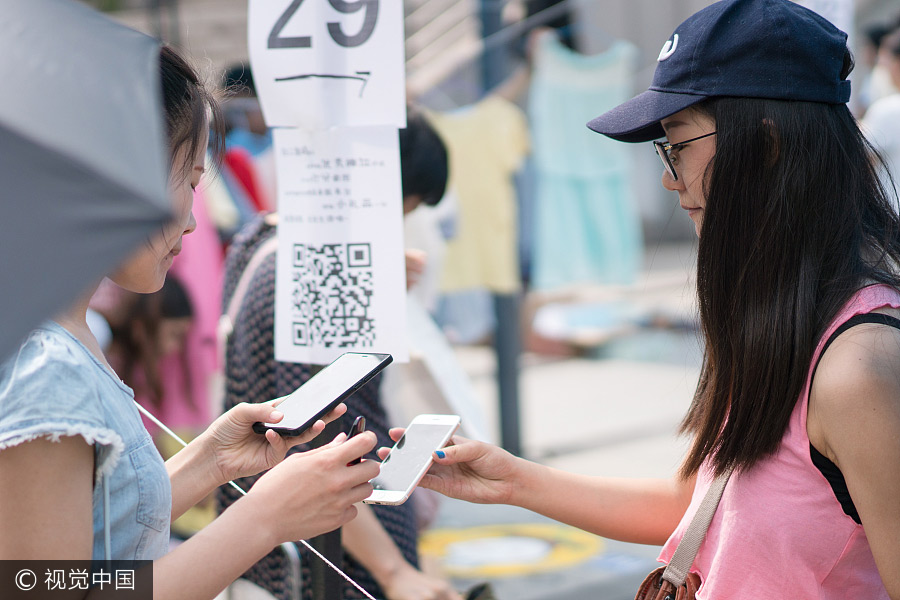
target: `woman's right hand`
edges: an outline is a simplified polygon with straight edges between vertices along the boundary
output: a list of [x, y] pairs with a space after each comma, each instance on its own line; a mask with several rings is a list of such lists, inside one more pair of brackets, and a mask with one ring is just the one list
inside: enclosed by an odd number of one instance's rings
[[378, 440], [373, 432], [365, 432], [348, 440], [342, 432], [330, 443], [318, 449], [290, 455], [260, 478], [242, 501], [254, 503], [254, 510], [272, 535], [274, 545], [284, 542], [310, 538], [336, 529], [354, 518], [358, 509], [352, 505], [360, 502], [371, 494], [373, 487], [369, 481], [378, 475], [380, 467], [378, 461], [364, 460], [353, 466], [347, 464], [371, 451]]
[[[453, 436], [449, 445], [441, 450], [443, 457], [435, 452], [432, 456], [434, 463], [420, 482], [421, 487], [428, 488], [448, 496], [475, 503], [490, 504], [512, 504], [512, 494], [522, 460], [496, 446], [467, 439], [461, 436]], [[395, 442], [402, 436], [405, 430], [401, 428], [394, 428], [388, 433]], [[383, 459], [389, 453], [389, 448], [379, 448], [378, 456]]]

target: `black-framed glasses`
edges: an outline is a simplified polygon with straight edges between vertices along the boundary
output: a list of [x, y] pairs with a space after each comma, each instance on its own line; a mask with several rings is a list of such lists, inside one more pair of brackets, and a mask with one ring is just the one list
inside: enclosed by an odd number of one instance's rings
[[670, 154], [673, 151], [677, 152], [690, 143], [716, 134], [718, 132], [715, 131], [687, 140], [677, 143], [671, 143], [656, 141], [653, 142], [654, 147], [662, 162], [666, 170], [675, 182], [679, 179], [674, 167], [674, 162]]

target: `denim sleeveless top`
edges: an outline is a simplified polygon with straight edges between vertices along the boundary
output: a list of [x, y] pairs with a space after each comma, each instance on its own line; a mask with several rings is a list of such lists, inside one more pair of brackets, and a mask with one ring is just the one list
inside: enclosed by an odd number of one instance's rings
[[47, 322], [29, 334], [16, 353], [0, 365], [0, 450], [38, 438], [46, 438], [57, 442], [61, 437], [79, 435], [94, 448], [95, 470], [93, 497], [93, 559], [103, 559], [105, 555], [104, 532], [104, 485], [109, 491], [108, 515], [110, 526], [111, 558], [125, 560], [150, 560], [160, 558], [168, 549], [171, 506], [171, 489], [164, 463], [142, 423], [134, 402], [133, 391], [97, 360], [95, 356], [69, 332], [55, 322]]

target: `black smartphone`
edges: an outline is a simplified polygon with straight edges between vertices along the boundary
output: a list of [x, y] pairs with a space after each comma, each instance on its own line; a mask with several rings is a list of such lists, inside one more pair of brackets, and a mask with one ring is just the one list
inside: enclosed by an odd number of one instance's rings
[[[357, 416], [349, 430], [348, 435], [348, 440], [364, 431], [366, 427], [366, 419], [362, 416]], [[347, 466], [352, 466], [361, 462], [361, 456], [349, 462]]]
[[304, 384], [288, 396], [283, 397], [275, 407], [285, 415], [280, 423], [266, 423], [258, 422], [253, 425], [253, 430], [259, 434], [271, 429], [284, 436], [296, 436], [302, 434], [319, 419], [349, 397], [393, 361], [391, 355], [385, 354], [344, 353], [312, 377]]

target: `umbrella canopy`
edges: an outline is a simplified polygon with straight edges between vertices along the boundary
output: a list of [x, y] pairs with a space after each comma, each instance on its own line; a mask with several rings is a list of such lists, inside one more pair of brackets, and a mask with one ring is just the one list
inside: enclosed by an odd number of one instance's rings
[[92, 9], [71, 0], [0, 0], [0, 193], [3, 197], [0, 218], [0, 359], [6, 358], [32, 326], [68, 306], [157, 230], [171, 214], [167, 188], [167, 162], [158, 65], [158, 41], [113, 22]]

